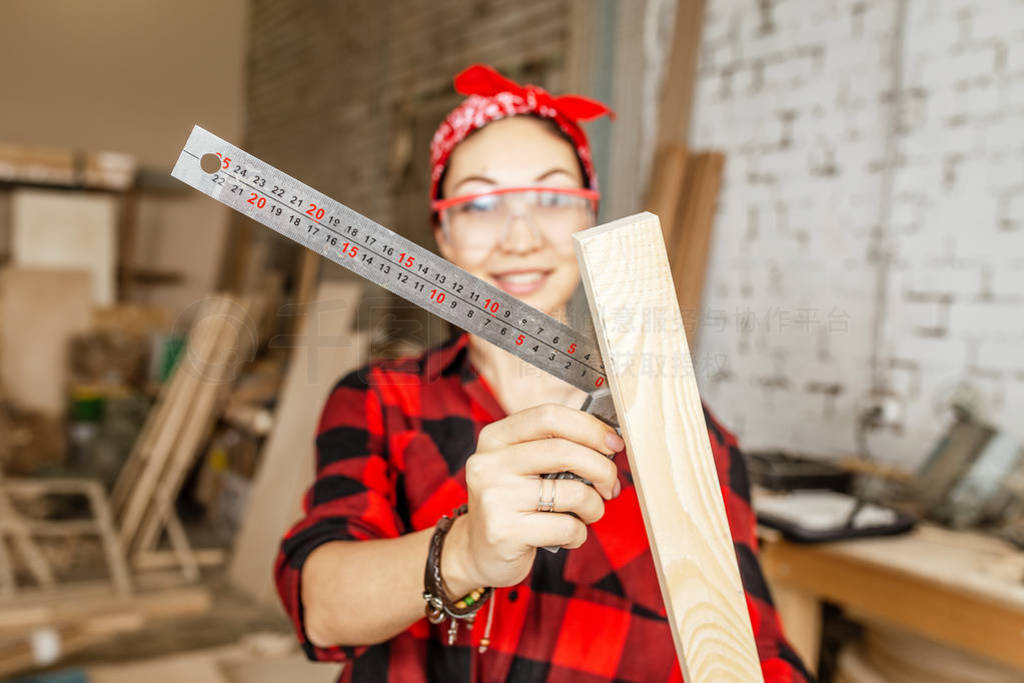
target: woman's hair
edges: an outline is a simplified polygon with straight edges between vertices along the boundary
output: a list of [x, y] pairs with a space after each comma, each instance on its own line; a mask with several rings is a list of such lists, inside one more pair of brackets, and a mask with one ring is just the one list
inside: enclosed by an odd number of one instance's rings
[[[590, 181], [584, 165], [571, 138], [561, 129], [553, 119], [530, 113], [513, 115], [528, 117], [539, 121], [552, 133], [571, 147], [578, 164], [584, 188], [590, 189]], [[450, 163], [450, 156], [449, 163], [445, 165], [437, 185], [437, 190], [435, 200], [444, 199], [443, 185]], [[470, 132], [459, 144], [469, 139], [489, 124], [485, 125]], [[437, 217], [435, 212], [434, 217], [434, 225], [439, 225]], [[452, 153], [458, 148], [457, 144]]]

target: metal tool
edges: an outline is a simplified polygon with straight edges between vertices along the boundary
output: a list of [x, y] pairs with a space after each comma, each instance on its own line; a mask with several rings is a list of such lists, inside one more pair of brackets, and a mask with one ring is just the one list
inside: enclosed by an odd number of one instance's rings
[[618, 429], [618, 421], [607, 385], [598, 342], [469, 273], [427, 249], [416, 244], [203, 129], [195, 125], [170, 175], [271, 229], [463, 329], [489, 341], [551, 375], [589, 393], [581, 408]]

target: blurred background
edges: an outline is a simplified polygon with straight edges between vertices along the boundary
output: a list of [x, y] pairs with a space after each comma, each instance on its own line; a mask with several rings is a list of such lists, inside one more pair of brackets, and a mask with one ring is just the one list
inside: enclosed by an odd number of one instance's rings
[[434, 248], [428, 216], [429, 141], [444, 115], [459, 102], [451, 77], [472, 63], [488, 63], [515, 80], [604, 100], [619, 117], [587, 124], [603, 193], [602, 222], [649, 209], [661, 218], [703, 398], [747, 451], [762, 535], [762, 560], [791, 641], [824, 681], [1021, 681], [1024, 670], [1024, 3], [1014, 0], [492, 0], [138, 2], [125, 0], [1, 0], [0, 5], [0, 510], [0, 676], [49, 681], [203, 680], [220, 681], [335, 680], [339, 667], [305, 662], [270, 583], [272, 559], [313, 475], [313, 435], [321, 403], [337, 377], [373, 358], [411, 355], [446, 338], [449, 325], [304, 250], [168, 175], [195, 123], [422, 245]]

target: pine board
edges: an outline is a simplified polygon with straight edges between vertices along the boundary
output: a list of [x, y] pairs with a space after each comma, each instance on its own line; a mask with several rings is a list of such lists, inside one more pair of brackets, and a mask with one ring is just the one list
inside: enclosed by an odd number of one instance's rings
[[717, 473], [658, 218], [646, 212], [574, 234], [575, 247], [614, 402], [622, 430], [682, 671], [687, 682], [763, 681]]

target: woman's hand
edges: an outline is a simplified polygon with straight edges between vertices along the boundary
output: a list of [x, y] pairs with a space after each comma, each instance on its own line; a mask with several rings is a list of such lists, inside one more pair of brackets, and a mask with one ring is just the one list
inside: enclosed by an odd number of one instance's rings
[[[613, 429], [590, 414], [558, 404], [544, 404], [523, 410], [482, 428], [475, 453], [467, 460], [468, 513], [456, 520], [447, 537], [442, 557], [441, 573], [455, 598], [479, 586], [510, 586], [524, 579], [533, 565], [536, 548], [547, 546], [581, 547], [587, 537], [586, 526], [604, 515], [604, 500], [617, 496], [620, 491], [616, 466], [609, 457], [625, 446]], [[554, 486], [555, 512], [537, 512], [542, 483], [541, 473], [570, 471], [593, 482], [594, 488], [570, 478], [545, 482], [548, 494]]]

